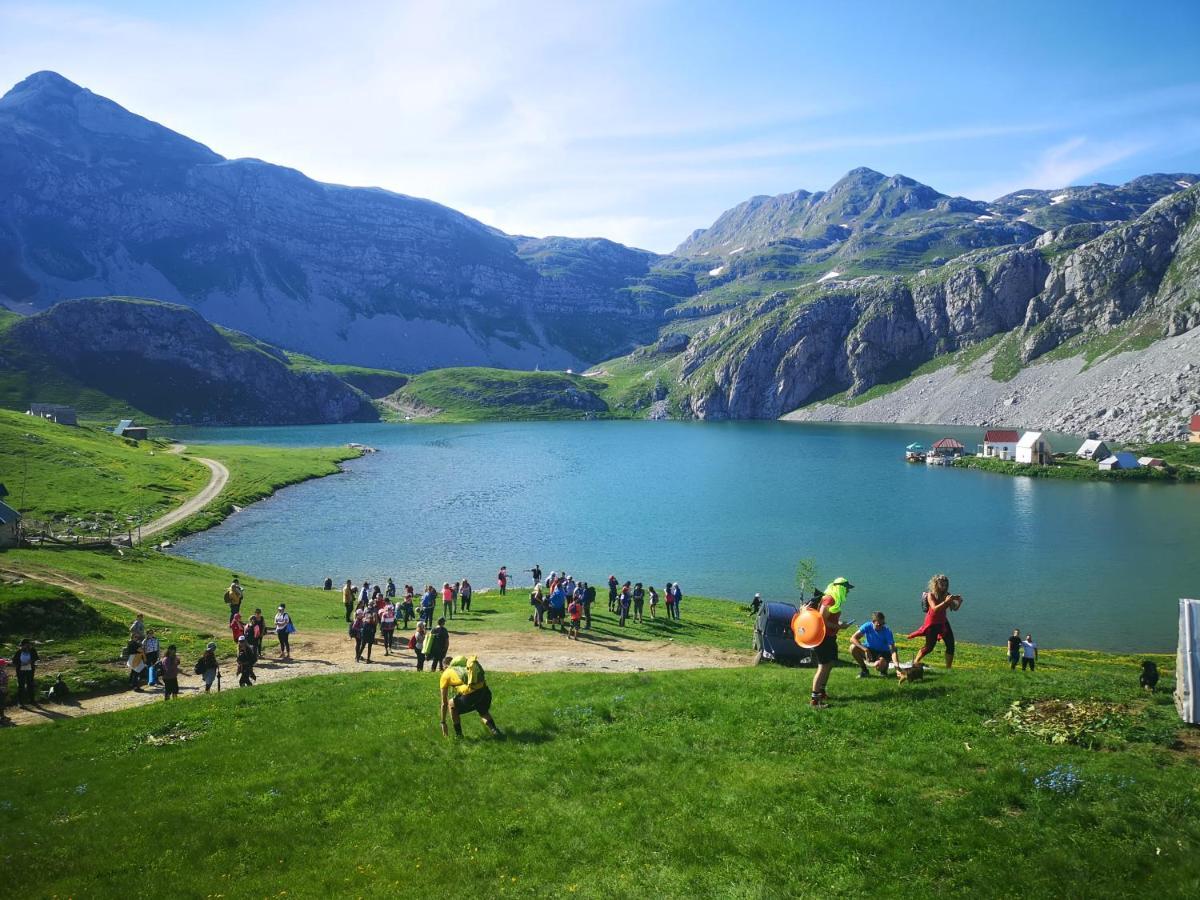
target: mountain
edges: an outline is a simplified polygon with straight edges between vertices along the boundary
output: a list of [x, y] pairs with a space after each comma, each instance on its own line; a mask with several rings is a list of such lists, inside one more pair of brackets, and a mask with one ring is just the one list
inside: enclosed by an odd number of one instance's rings
[[[218, 329], [188, 307], [126, 298], [93, 298], [65, 301], [33, 316], [0, 318], [0, 405], [20, 409], [35, 401], [73, 404], [84, 414], [110, 418], [133, 415], [193, 424], [310, 424], [376, 420], [379, 415], [367, 395], [336, 374], [309, 361], [294, 361], [284, 352], [241, 334]], [[404, 376], [397, 376], [384, 390], [403, 384]]]
[[48, 71], [21, 81], [0, 100], [0, 300], [16, 310], [33, 311], [69, 297], [116, 294], [150, 297], [189, 305], [211, 320], [285, 347], [328, 360], [418, 370], [438, 366], [487, 363], [513, 367], [573, 367], [655, 337], [656, 312], [624, 288], [652, 265], [657, 256], [602, 240], [513, 238], [440, 204], [373, 188], [351, 188], [317, 182], [294, 170], [251, 159], [232, 160]]

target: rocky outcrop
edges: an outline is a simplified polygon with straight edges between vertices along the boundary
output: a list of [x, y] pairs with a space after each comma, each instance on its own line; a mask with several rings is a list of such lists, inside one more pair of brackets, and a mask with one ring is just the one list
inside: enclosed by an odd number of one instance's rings
[[63, 375], [147, 414], [179, 423], [245, 425], [334, 423], [377, 419], [377, 412], [366, 396], [327, 371], [292, 371], [281, 351], [246, 338], [236, 343], [187, 307], [130, 299], [102, 298], [61, 302], [47, 311], [17, 321], [0, 336], [5, 347], [19, 347], [22, 356], [53, 368], [50, 374]]

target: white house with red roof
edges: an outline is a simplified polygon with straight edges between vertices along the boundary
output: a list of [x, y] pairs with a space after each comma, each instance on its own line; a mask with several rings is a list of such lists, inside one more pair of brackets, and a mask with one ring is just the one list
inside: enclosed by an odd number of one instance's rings
[[1019, 436], [1016, 430], [993, 429], [986, 432], [979, 456], [1004, 460], [1014, 460]]

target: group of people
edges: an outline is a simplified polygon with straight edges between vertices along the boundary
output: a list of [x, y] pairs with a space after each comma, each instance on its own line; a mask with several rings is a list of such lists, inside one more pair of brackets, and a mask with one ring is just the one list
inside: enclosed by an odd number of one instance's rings
[[[352, 625], [352, 636], [361, 620], [369, 616], [374, 609], [379, 616], [373, 624], [382, 632], [394, 631], [396, 622], [401, 621], [403, 630], [408, 630], [410, 621], [416, 619], [424, 623], [428, 629], [432, 627], [439, 595], [441, 599], [443, 617], [454, 618], [457, 611], [470, 612], [474, 589], [466, 577], [453, 583], [444, 582], [440, 592], [431, 584], [427, 584], [418, 602], [413, 585], [406, 584], [400, 597], [394, 580], [390, 576], [384, 586], [365, 581], [357, 588], [351, 579], [346, 579], [341, 593], [347, 623]], [[327, 590], [332, 580], [326, 579]]]
[[[532, 609], [530, 620], [538, 629], [547, 626], [562, 631], [570, 638], [578, 639], [580, 630], [592, 630], [592, 611], [597, 592], [594, 586], [565, 572], [551, 571], [543, 588], [540, 567], [535, 565], [530, 571], [534, 580], [529, 599]], [[630, 619], [636, 623], [644, 623], [647, 606], [651, 619], [656, 618], [660, 601], [666, 605], [666, 618], [679, 621], [682, 591], [678, 583], [667, 582], [661, 596], [654, 586], [645, 587], [642, 582], [621, 581], [613, 574], [608, 579], [608, 611], [618, 616], [618, 625], [623, 628]]]

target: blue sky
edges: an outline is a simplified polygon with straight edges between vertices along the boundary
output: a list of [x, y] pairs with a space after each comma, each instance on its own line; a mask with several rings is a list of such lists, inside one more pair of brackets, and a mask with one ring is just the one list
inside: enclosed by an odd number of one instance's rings
[[62, 4], [45, 0], [0, 0], [0, 82], [6, 87], [38, 69], [51, 69], [232, 157], [251, 156], [295, 167], [320, 180], [381, 187], [438, 200], [513, 233], [601, 236], [663, 252], [750, 195], [824, 189], [855, 165], [909, 175], [948, 193], [986, 199], [1020, 188], [1122, 180], [1151, 171], [1200, 171], [1200, 0], [1118, 2], [667, 2], [402, 2], [132, 2]]

